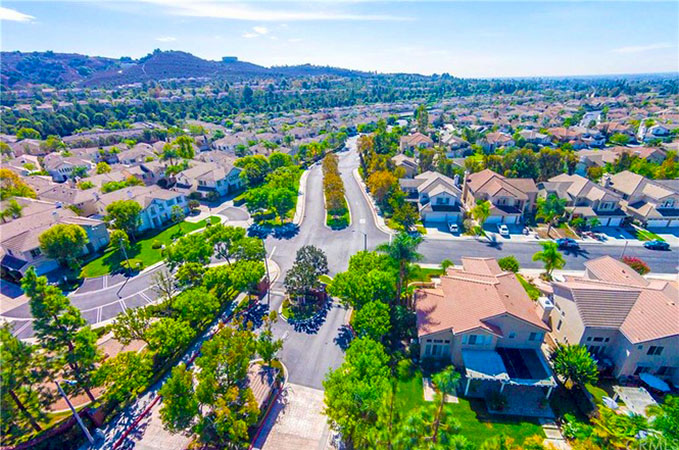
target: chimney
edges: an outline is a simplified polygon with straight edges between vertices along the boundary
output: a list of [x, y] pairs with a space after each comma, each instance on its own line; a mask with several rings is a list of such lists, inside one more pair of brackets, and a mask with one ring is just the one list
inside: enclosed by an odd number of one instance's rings
[[459, 174], [455, 174], [454, 179], [453, 177], [454, 185], [457, 187], [461, 186], [460, 185], [459, 180]]
[[536, 311], [541, 318], [543, 322], [549, 325], [550, 323], [550, 317], [551, 313], [554, 308], [554, 304], [552, 300], [547, 297], [541, 296], [543, 297], [539, 297], [536, 306]]
[[604, 177], [604, 186], [609, 189], [612, 183], [611, 176], [608, 174], [607, 173]]

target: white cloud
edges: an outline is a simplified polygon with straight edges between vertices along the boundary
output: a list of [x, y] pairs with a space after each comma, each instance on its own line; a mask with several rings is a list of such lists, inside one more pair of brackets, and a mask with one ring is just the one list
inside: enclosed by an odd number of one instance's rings
[[303, 40], [300, 38], [290, 38], [289, 37], [288, 42], [293, 43], [301, 42]]
[[248, 38], [248, 39], [252, 38], [256, 38], [260, 36], [258, 33], [248, 32], [244, 33], [242, 35], [243, 38]]
[[15, 10], [3, 7], [0, 7], [0, 20], [12, 21], [21, 22], [29, 22], [36, 18], [35, 17], [25, 14]]
[[168, 43], [166, 42], [173, 42], [177, 40], [175, 37], [169, 36], [162, 36], [156, 38], [156, 41]]
[[161, 5], [171, 14], [182, 16], [216, 18], [249, 21], [281, 22], [290, 21], [315, 21], [336, 20], [359, 21], [394, 21], [411, 20], [408, 18], [389, 15], [359, 14], [344, 11], [330, 4], [319, 3], [317, 8], [311, 10], [307, 7], [303, 9], [294, 9], [292, 4], [286, 4], [284, 8], [270, 7], [276, 3], [271, 3], [264, 7], [241, 3], [221, 2], [213, 0], [144, 0], [144, 1]]
[[617, 48], [612, 51], [615, 53], [623, 54], [638, 53], [661, 49], [666, 49], [674, 47], [670, 43], [663, 42], [646, 45], [629, 46]]
[[253, 26], [253, 31], [259, 34], [266, 34], [268, 33], [268, 29], [266, 27], [262, 26], [255, 26], [254, 28]]

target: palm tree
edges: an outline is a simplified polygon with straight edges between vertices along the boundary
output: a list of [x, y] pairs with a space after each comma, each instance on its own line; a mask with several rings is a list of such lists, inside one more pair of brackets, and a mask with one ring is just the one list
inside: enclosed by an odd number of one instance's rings
[[473, 218], [477, 221], [478, 225], [482, 228], [485, 222], [490, 214], [491, 203], [487, 200], [483, 200], [479, 199], [476, 203], [476, 205], [472, 208], [471, 213]]
[[537, 198], [537, 212], [536, 216], [543, 219], [548, 225], [547, 235], [549, 236], [552, 227], [555, 221], [561, 217], [562, 217], [565, 211], [566, 201], [567, 200], [558, 198], [555, 194], [551, 194], [546, 198]]
[[385, 243], [378, 246], [377, 251], [384, 253], [398, 266], [397, 293], [396, 300], [400, 301], [404, 283], [407, 281], [408, 269], [409, 264], [421, 259], [422, 255], [417, 252], [417, 248], [422, 241], [421, 236], [412, 236], [406, 233], [402, 232], [394, 236], [391, 243]]
[[596, 227], [601, 223], [599, 219], [596, 217], [591, 217], [588, 221], [588, 225], [590, 229], [592, 229]]
[[432, 438], [432, 442], [436, 443], [440, 425], [441, 423], [441, 419], [447, 396], [454, 393], [460, 380], [460, 374], [451, 366], [432, 376], [432, 382], [438, 391], [437, 400], [439, 403], [433, 426]]
[[559, 251], [556, 242], [547, 241], [541, 243], [543, 250], [534, 254], [532, 258], [533, 261], [542, 261], [544, 265], [546, 278], [551, 279], [553, 270], [562, 268], [565, 266], [566, 262], [563, 256]]

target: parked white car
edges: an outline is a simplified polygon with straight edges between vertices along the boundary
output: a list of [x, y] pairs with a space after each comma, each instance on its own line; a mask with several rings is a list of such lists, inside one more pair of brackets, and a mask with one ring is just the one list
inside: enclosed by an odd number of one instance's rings
[[502, 236], [509, 236], [509, 231], [508, 227], [504, 224], [499, 224], [501, 225], [498, 225], [499, 234]]
[[448, 226], [449, 230], [452, 234], [456, 234], [459, 232], [459, 228], [457, 223], [449, 223]]

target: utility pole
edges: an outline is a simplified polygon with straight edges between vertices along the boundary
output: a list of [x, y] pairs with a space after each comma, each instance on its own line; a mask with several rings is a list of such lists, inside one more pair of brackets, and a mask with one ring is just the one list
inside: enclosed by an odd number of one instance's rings
[[[120, 246], [122, 250], [127, 264], [128, 270], [131, 270], [128, 257], [125, 248], [124, 243], [122, 237], [121, 237], [119, 241]], [[118, 298], [122, 298], [121, 297], [120, 293], [125, 286], [129, 278], [130, 277], [126, 277], [124, 282], [121, 286], [117, 292], [117, 293]]]
[[624, 256], [628, 243], [628, 242], [626, 239], [624, 245], [620, 258], [621, 260]]
[[91, 445], [95, 443], [94, 439], [87, 428], [84, 424], [82, 420], [66, 395], [58, 381], [55, 380], [55, 383], [59, 392], [64, 399], [71, 410], [74, 417]]

